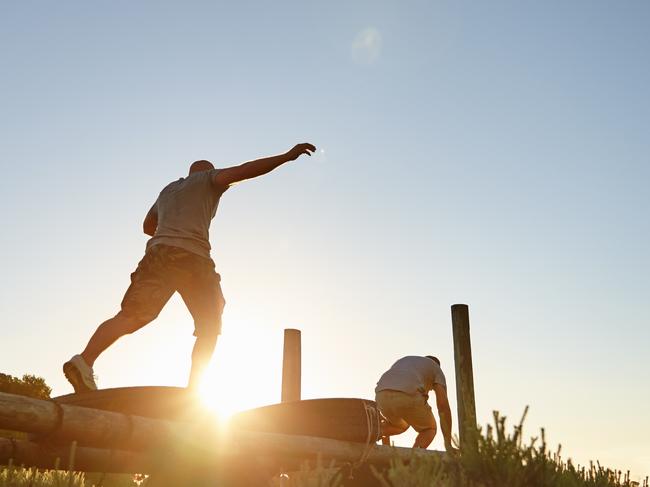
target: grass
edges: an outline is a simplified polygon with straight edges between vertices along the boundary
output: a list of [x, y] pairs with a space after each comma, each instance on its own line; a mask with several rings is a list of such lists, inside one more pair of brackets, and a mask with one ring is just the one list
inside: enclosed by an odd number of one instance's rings
[[57, 470], [42, 470], [31, 468], [14, 467], [11, 463], [0, 470], [0, 487], [85, 487], [84, 478], [84, 474], [76, 472]]
[[[494, 425], [487, 426], [479, 435], [477, 451], [456, 456], [421, 458], [414, 458], [407, 463], [395, 458], [389, 467], [380, 469], [374, 467], [361, 469], [350, 478], [349, 469], [325, 467], [320, 463], [310, 468], [307, 464], [299, 471], [271, 479], [268, 485], [272, 487], [336, 487], [359, 486], [396, 487], [650, 487], [647, 476], [642, 483], [632, 481], [629, 473], [603, 467], [597, 462], [584, 466], [576, 465], [570, 460], [563, 460], [560, 447], [552, 451], [547, 446], [543, 429], [539, 436], [524, 443], [522, 432], [525, 413], [518, 425], [508, 432], [505, 418], [494, 412]], [[149, 480], [132, 476], [103, 476], [56, 470], [41, 471], [33, 469], [17, 468], [10, 465], [0, 470], [0, 487], [16, 487], [21, 486], [42, 487], [134, 487], [139, 485], [145, 487], [150, 484]]]
[[117, 475], [85, 474], [82, 472], [76, 472], [57, 469], [47, 470], [32, 468], [16, 467], [11, 464], [0, 469], [0, 487], [121, 487], [136, 487], [145, 485], [143, 481], [139, 481], [140, 477], [132, 475]]
[[360, 479], [358, 483], [346, 481], [348, 471], [342, 471], [332, 476], [332, 469], [324, 469], [318, 464], [312, 471], [304, 468], [284, 484], [275, 484], [284, 487], [337, 487], [345, 485], [370, 485], [380, 487], [638, 487], [649, 487], [648, 478], [639, 483], [632, 480], [629, 472], [623, 472], [601, 466], [598, 462], [584, 466], [576, 465], [570, 460], [563, 460], [560, 447], [552, 451], [548, 449], [543, 428], [537, 437], [524, 442], [522, 433], [526, 410], [520, 422], [508, 433], [506, 425], [506, 419], [494, 412], [494, 424], [486, 427], [478, 439], [478, 449], [457, 456], [414, 458], [407, 462], [395, 458], [388, 468], [380, 469], [371, 466], [373, 481], [361, 471], [366, 483]]

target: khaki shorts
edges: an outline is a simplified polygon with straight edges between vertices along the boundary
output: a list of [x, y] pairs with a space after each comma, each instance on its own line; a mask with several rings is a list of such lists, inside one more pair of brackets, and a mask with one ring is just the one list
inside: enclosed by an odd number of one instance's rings
[[207, 335], [218, 335], [221, 331], [221, 318], [225, 303], [220, 284], [220, 276], [215, 271], [215, 263], [211, 260], [180, 248], [159, 244], [150, 247], [131, 276], [131, 283], [121, 303], [121, 314], [135, 318], [139, 325], [143, 326], [155, 319], [174, 292], [178, 291], [191, 314], [195, 324], [194, 336]]
[[436, 427], [435, 419], [425, 396], [418, 394], [413, 395], [398, 391], [390, 390], [383, 390], [376, 393], [376, 402], [379, 409], [389, 423], [395, 426], [402, 427], [406, 430], [410, 426], [414, 428], [418, 432]]

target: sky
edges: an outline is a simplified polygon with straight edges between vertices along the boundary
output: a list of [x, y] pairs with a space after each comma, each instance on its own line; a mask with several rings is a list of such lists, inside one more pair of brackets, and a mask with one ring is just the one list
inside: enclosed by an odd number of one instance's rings
[[[485, 426], [497, 409], [514, 423], [529, 404], [525, 435], [538, 436], [543, 425], [551, 447], [561, 442], [563, 455], [583, 464], [593, 459], [640, 477], [650, 473], [650, 387], [650, 219], [650, 137], [650, 5], [647, 1], [450, 2], [428, 1], [288, 2], [1, 2], [0, 7], [0, 204], [4, 210], [0, 246], [1, 372], [42, 375], [57, 395], [72, 392], [61, 372], [61, 363], [82, 350], [98, 323], [114, 315], [147, 241], [141, 222], [163, 185], [184, 175], [191, 161], [206, 158], [223, 167], [286, 151], [297, 142], [312, 142], [319, 150], [264, 177], [237, 185], [225, 193], [210, 231], [213, 253], [227, 302], [223, 329], [207, 383], [228, 410], [279, 402], [283, 328], [302, 329], [303, 397], [372, 397], [377, 378], [403, 355], [437, 355], [447, 376], [454, 419], [456, 408], [450, 305], [469, 304], [478, 420]], [[176, 295], [154, 323], [114, 344], [95, 364], [100, 387], [186, 384], [193, 338], [191, 318]], [[398, 445], [411, 445], [413, 433], [394, 438]], [[442, 449], [440, 436], [431, 447]]]

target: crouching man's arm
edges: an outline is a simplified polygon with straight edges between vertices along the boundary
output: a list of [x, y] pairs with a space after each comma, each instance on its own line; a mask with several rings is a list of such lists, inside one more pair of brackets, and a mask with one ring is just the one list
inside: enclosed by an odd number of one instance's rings
[[436, 395], [436, 403], [440, 420], [440, 425], [444, 440], [446, 450], [450, 452], [454, 451], [451, 434], [452, 426], [452, 421], [451, 410], [448, 399], [446, 387], [440, 384], [434, 384], [433, 389]]

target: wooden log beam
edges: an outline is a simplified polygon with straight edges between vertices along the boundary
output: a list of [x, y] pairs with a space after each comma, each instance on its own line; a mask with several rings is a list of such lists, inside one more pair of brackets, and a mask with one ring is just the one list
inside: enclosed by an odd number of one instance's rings
[[374, 444], [367, 450], [366, 444], [342, 441], [325, 438], [273, 433], [249, 432], [238, 432], [230, 439], [229, 448], [227, 454], [235, 456], [253, 452], [257, 455], [277, 458], [298, 459], [302, 461], [314, 461], [319, 457], [327, 463], [333, 460], [338, 463], [354, 463], [364, 459], [368, 464], [389, 464], [391, 460], [399, 458], [406, 463], [415, 457], [446, 456], [445, 452], [429, 450], [387, 446]]
[[[208, 466], [207, 462], [181, 454], [173, 455], [168, 452], [157, 450], [152, 453], [84, 447], [75, 447], [74, 452], [74, 460], [73, 471], [108, 473], [115, 474], [131, 474], [135, 473], [167, 475], [171, 472], [178, 472], [183, 478], [190, 471], [202, 470], [204, 474], [208, 469], [213, 476], [220, 471], [236, 476], [240, 475], [246, 470], [260, 470], [268, 473], [269, 477], [286, 469], [298, 470], [301, 466], [301, 460], [292, 458], [280, 461], [276, 458], [257, 455], [226, 456], [215, 470], [215, 461]], [[7, 465], [10, 460], [16, 465], [46, 469], [70, 469], [71, 445], [64, 445], [5, 438], [0, 438], [0, 465]], [[181, 485], [180, 481], [171, 485]]]
[[[442, 455], [442, 452], [385, 446], [373, 444], [368, 447], [364, 444], [317, 437], [233, 430], [221, 431], [211, 428], [204, 422], [185, 424], [132, 416], [125, 420], [126, 415], [87, 408], [63, 405], [62, 417], [53, 402], [0, 393], [0, 428], [47, 435], [46, 446], [56, 440], [63, 441], [77, 440], [81, 445], [89, 443], [114, 449], [118, 443], [123, 450], [143, 450], [156, 455], [169, 455], [172, 462], [183, 456], [190, 458], [197, 462], [225, 460], [232, 461], [253, 455], [270, 458], [281, 463], [286, 461], [295, 464], [294, 460], [313, 460], [320, 456], [323, 460], [354, 463], [364, 459], [371, 464], [388, 464], [391, 459], [398, 458], [407, 461], [416, 456]], [[114, 432], [105, 431], [112, 420]]]
[[[242, 460], [250, 463], [252, 453], [257, 461], [263, 461], [270, 466], [275, 465], [279, 472], [281, 467], [296, 469], [305, 461], [315, 463], [319, 456], [327, 465], [331, 460], [338, 464], [354, 463], [362, 459], [365, 453], [365, 445], [320, 438], [264, 433], [245, 433], [240, 437], [233, 438], [229, 446], [213, 459], [220, 460], [232, 467]], [[155, 454], [139, 452], [82, 447], [77, 447], [75, 453], [74, 470], [89, 472], [124, 473], [150, 473], [159, 469], [167, 463], [176, 462], [187, 463], [188, 459], [181, 456], [172, 456], [167, 452], [156, 448]], [[53, 469], [56, 465], [66, 469], [70, 451], [70, 445], [42, 443], [25, 440], [12, 440], [0, 437], [0, 464], [7, 464], [11, 458], [14, 464], [32, 467]], [[444, 456], [443, 452], [375, 445], [367, 455], [366, 462], [375, 465], [388, 465], [392, 459], [401, 458], [405, 463], [415, 457]], [[200, 464], [200, 459], [192, 458], [193, 463]]]
[[[76, 447], [74, 457], [74, 471], [117, 473], [150, 473], [155, 463], [146, 454], [117, 450], [111, 450], [83, 447]], [[11, 440], [7, 438], [0, 438], [0, 464], [6, 465], [11, 459], [14, 465], [24, 465], [28, 467], [34, 467], [48, 469], [60, 468], [67, 469], [71, 451], [70, 446], [41, 444], [26, 440]]]
[[152, 444], [171, 441], [187, 437], [192, 430], [192, 426], [179, 423], [69, 405], [4, 393], [0, 393], [0, 429], [26, 432], [41, 437], [51, 439], [56, 438], [59, 442], [68, 443], [76, 439], [81, 446], [93, 446], [105, 448], [121, 448], [126, 447], [130, 450], [142, 450], [150, 448]]

